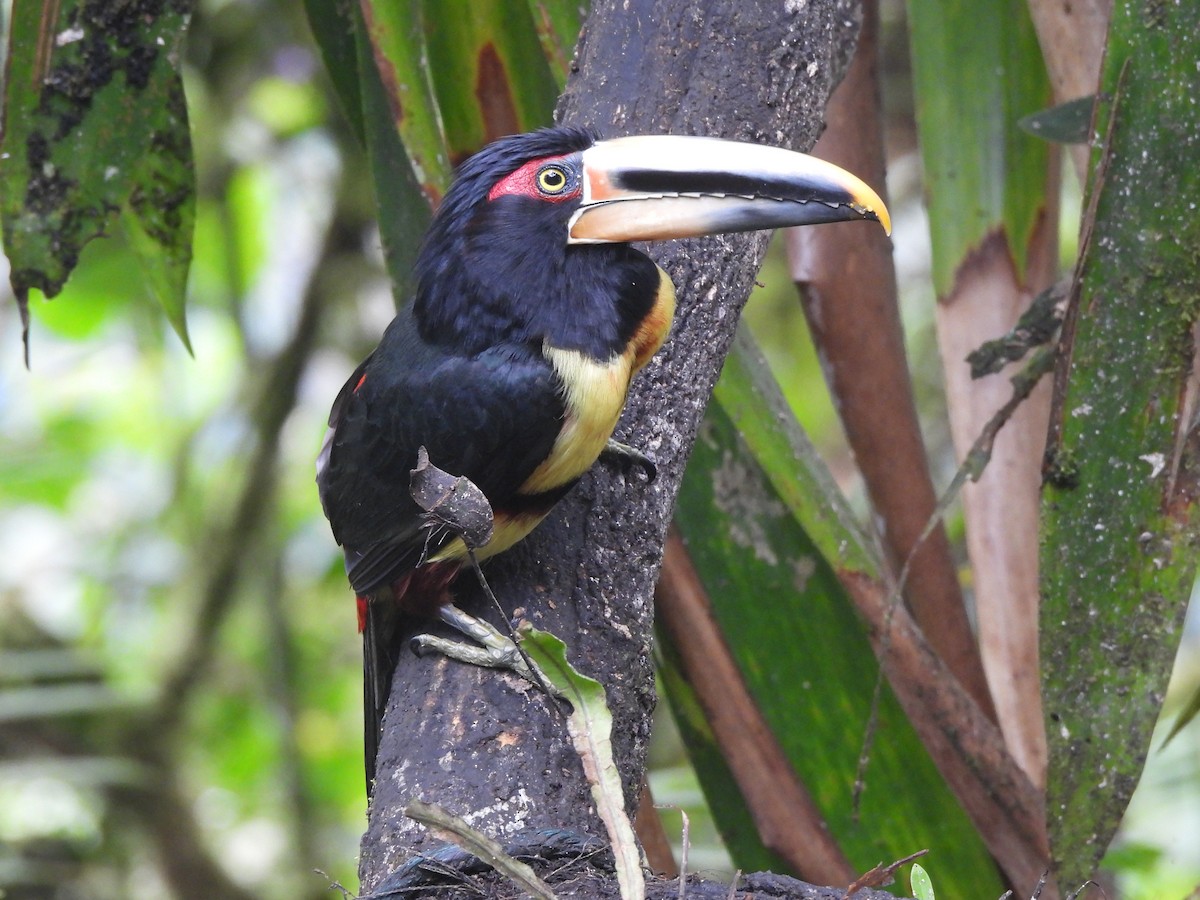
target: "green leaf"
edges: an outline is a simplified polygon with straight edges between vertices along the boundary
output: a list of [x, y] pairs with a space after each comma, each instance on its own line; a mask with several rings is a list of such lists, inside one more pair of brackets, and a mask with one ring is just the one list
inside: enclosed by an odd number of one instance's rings
[[558, 89], [526, 1], [481, 4], [467, 0], [437, 0], [424, 5], [429, 66], [443, 122], [451, 159], [456, 163], [498, 137], [551, 124]]
[[1190, 724], [1200, 713], [1200, 685], [1197, 685], [1178, 713], [1168, 733], [1161, 744], [1163, 748], [1180, 732]]
[[[436, 205], [451, 180], [451, 165], [439, 107], [430, 78], [434, 64], [427, 43], [423, 3], [419, 0], [387, 1], [367, 0], [360, 5], [362, 18], [358, 33], [360, 74], [364, 93], [364, 114], [370, 130], [376, 130], [386, 121], [398, 136], [399, 146], [406, 153], [417, 182], [430, 204]], [[377, 74], [369, 88], [363, 67], [372, 61]], [[388, 184], [377, 180], [377, 188]]]
[[[860, 815], [854, 815], [852, 798], [859, 753], [870, 713], [878, 669], [867, 635], [840, 583], [834, 567], [878, 575], [879, 565], [823, 464], [791, 416], [765, 363], [743, 332], [729, 358], [692, 457], [678, 500], [676, 520], [708, 591], [713, 610], [751, 692], [789, 760], [807, 786], [835, 838], [855, 866], [864, 871], [881, 858], [900, 858], [922, 845], [936, 848], [950, 893], [986, 893], [981, 877], [1000, 890], [983, 844], [936, 769], [889, 689], [881, 691], [878, 736], [872, 747]], [[693, 758], [709, 799], [728, 810], [732, 788], [724, 771]], [[753, 832], [722, 832], [738, 866], [750, 867], [764, 853]]]
[[772, 487], [823, 558], [842, 568], [878, 575], [881, 567], [877, 556], [829, 472], [793, 416], [757, 346], [744, 331], [739, 333], [713, 397], [751, 452]]
[[621, 777], [613, 757], [611, 741], [612, 719], [608, 709], [603, 684], [578, 672], [566, 659], [566, 645], [554, 635], [528, 627], [522, 629], [523, 647], [557, 691], [570, 702], [572, 709], [567, 724], [576, 751], [580, 757], [598, 813], [608, 830], [622, 897], [631, 900], [645, 896], [644, 880], [640, 863], [639, 848], [632, 824], [625, 810]]
[[1080, 266], [1081, 292], [1065, 321], [1065, 378], [1047, 450], [1052, 469], [1072, 476], [1050, 481], [1044, 492], [1041, 562], [1043, 603], [1041, 656], [1050, 757], [1046, 811], [1061, 884], [1070, 888], [1088, 878], [1115, 831], [1142, 770], [1180, 637], [1180, 627], [1195, 580], [1200, 526], [1196, 498], [1200, 496], [1194, 418], [1189, 398], [1194, 328], [1200, 316], [1200, 222], [1194, 206], [1199, 195], [1200, 87], [1200, 8], [1195, 4], [1142, 5], [1123, 1], [1114, 6], [1097, 120], [1098, 145], [1093, 153], [1095, 223]]
[[[444, 150], [439, 153], [432, 143], [420, 152], [402, 143], [393, 115], [393, 97], [382, 82], [375, 49], [360, 18], [355, 32], [358, 48], [359, 83], [362, 95], [366, 143], [375, 193], [385, 257], [397, 303], [402, 304], [412, 287], [411, 278], [418, 251], [431, 218], [432, 206], [448, 185], [449, 171], [445, 164]], [[422, 158], [434, 168], [416, 168]], [[429, 139], [435, 143], [442, 139], [438, 137]]]
[[138, 218], [129, 231], [135, 245], [154, 261], [147, 278], [185, 343], [183, 296], [190, 251], [193, 182], [187, 121], [176, 63], [188, 16], [173, 5], [151, 14], [136, 4], [113, 4], [105, 0], [64, 0], [60, 3], [16, 0], [12, 10], [0, 169], [0, 215], [12, 286], [24, 313], [30, 288], [55, 297], [69, 276], [85, 243], [104, 233], [113, 214], [123, 209]]
[[363, 119], [363, 102], [359, 79], [355, 8], [357, 4], [351, 0], [305, 0], [305, 8], [313, 37], [320, 50], [336, 94], [355, 134], [365, 147], [366, 131]]
[[1091, 96], [1074, 99], [1047, 109], [1025, 116], [1018, 121], [1018, 126], [1024, 131], [1041, 139], [1058, 143], [1085, 143], [1088, 139], [1093, 109], [1096, 97]]
[[538, 38], [560, 92], [564, 86], [574, 49], [588, 4], [577, 0], [528, 0], [529, 8], [534, 19]]
[[196, 205], [192, 148], [188, 128], [187, 109], [182, 83], [176, 75], [170, 87], [167, 103], [168, 114], [173, 117], [172, 127], [155, 135], [155, 143], [141, 164], [138, 180], [122, 208], [121, 222], [131, 247], [138, 256], [143, 274], [151, 291], [160, 301], [168, 319], [188, 350], [192, 351], [187, 331], [185, 303], [187, 282], [191, 261]]
[[935, 900], [935, 895], [931, 880], [927, 872], [918, 864], [914, 862], [910, 874], [910, 885], [913, 896], [917, 900]]
[[939, 296], [948, 295], [958, 266], [989, 232], [1002, 227], [1017, 265], [1018, 278], [1024, 278], [1030, 239], [1043, 212], [1048, 150], [1046, 143], [1019, 130], [1016, 120], [1046, 107], [1052, 95], [1026, 2], [1020, 0], [980, 3], [965, 0], [908, 0], [916, 104], [933, 245], [934, 286]]
[[[338, 88], [347, 103], [356, 90], [362, 104], [363, 131], [372, 166], [386, 259], [400, 301], [407, 294], [413, 263], [429, 220], [429, 208], [436, 206], [451, 181], [452, 165], [500, 135], [550, 125], [557, 94], [555, 76], [565, 78], [566, 59], [557, 49], [568, 45], [578, 28], [578, 14], [561, 1], [530, 5], [528, 0], [481, 5], [459, 0], [435, 3], [410, 0], [401, 3], [364, 1], [352, 17], [358, 64], [355, 87]], [[329, 65], [345, 66], [344, 47], [323, 47]]]
[[105, 327], [132, 315], [134, 305], [146, 303], [145, 291], [139, 280], [129, 276], [139, 265], [138, 257], [128, 245], [127, 237], [121, 229], [114, 231], [111, 239], [91, 242], [83, 248], [77, 268], [55, 301], [35, 300], [31, 305], [33, 314], [48, 332], [72, 340], [82, 340], [99, 334]]

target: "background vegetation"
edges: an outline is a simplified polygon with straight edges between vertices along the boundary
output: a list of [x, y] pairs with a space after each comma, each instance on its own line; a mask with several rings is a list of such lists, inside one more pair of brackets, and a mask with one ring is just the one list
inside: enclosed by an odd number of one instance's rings
[[[136, 237], [118, 231], [86, 246], [78, 270], [59, 298], [32, 301], [31, 370], [24, 369], [16, 304], [0, 305], [0, 884], [11, 896], [182, 897], [202, 883], [205, 896], [316, 897], [329, 889], [316, 867], [353, 889], [357, 840], [362, 828], [359, 645], [341, 564], [316, 500], [311, 468], [332, 396], [393, 314], [366, 159], [324, 70], [302, 11], [293, 2], [201, 2], [190, 26], [182, 66], [196, 160], [195, 242], [187, 298], [190, 357], [148, 293]], [[916, 392], [936, 485], [947, 484], [955, 468], [934, 334], [935, 295], [922, 195], [904, 7], [884, 4], [882, 36], [890, 188], [901, 301]], [[1123, 896], [1180, 897], [1200, 883], [1200, 745], [1193, 727], [1156, 749], [1106, 865]], [[868, 504], [828, 396], [781, 248], [767, 265], [747, 316], [794, 408], [864, 522]], [[658, 802], [683, 806], [692, 818], [692, 867], [732, 869], [706, 817], [695, 777], [663, 717], [651, 780]], [[1166, 716], [1200, 684], [1195, 621], [1185, 636]], [[1059, 266], [1068, 270], [1075, 259], [1079, 190], [1067, 175]], [[948, 521], [954, 551], [970, 588], [962, 515], [955, 506]], [[928, 867], [938, 885], [938, 859], [953, 848], [936, 846]], [[845, 721], [856, 743], [867, 722]]]

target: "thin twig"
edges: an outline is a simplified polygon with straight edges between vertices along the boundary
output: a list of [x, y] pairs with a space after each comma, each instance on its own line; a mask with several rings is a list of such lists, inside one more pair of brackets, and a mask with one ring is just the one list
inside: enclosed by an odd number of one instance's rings
[[502, 621], [514, 646], [527, 667], [535, 685], [548, 696], [557, 698], [561, 695], [545, 682], [544, 674], [527, 653], [507, 614], [496, 597], [483, 573], [475, 553], [475, 549], [464, 541], [467, 547], [468, 558], [482, 589], [500, 615]]
[[449, 813], [436, 805], [413, 800], [404, 808], [405, 815], [428, 827], [437, 829], [447, 834], [454, 843], [503, 875], [519, 887], [540, 900], [558, 900], [550, 887], [538, 877], [531, 867], [507, 854], [501, 845], [460, 818]]
[[338, 891], [342, 894], [343, 900], [355, 900], [354, 895], [338, 881], [332, 878], [328, 873], [323, 870], [318, 868], [314, 868], [313, 872], [327, 880], [329, 888]]
[[677, 876], [679, 871], [671, 845], [663, 825], [663, 819], [654, 800], [648, 781], [644, 777], [640, 789], [636, 815], [634, 820], [635, 831], [640, 842], [647, 861], [652, 870], [668, 878]]
[[856, 824], [859, 820], [861, 798], [866, 786], [866, 772], [870, 759], [870, 751], [873, 746], [878, 727], [883, 683], [884, 679], [882, 665], [877, 670], [864, 734], [856, 766], [855, 777], [852, 789], [851, 818]]
[[[1013, 394], [985, 425], [946, 489], [943, 493], [888, 594], [888, 606], [879, 653], [881, 659], [885, 657], [890, 647], [892, 618], [900, 602], [912, 560], [923, 542], [943, 520], [948, 510], [968, 481], [977, 482], [990, 461], [995, 441], [1000, 431], [1045, 375], [1052, 371], [1058, 356], [1057, 346], [1043, 346], [1038, 348], [1021, 371], [1012, 377]], [[866, 731], [858, 762], [853, 800], [853, 811], [857, 815], [866, 765], [870, 757], [870, 748], [873, 742], [884, 673], [882, 665], [876, 673], [876, 684]]]
[[[1078, 321], [1084, 267], [1092, 248], [1098, 205], [1112, 157], [1112, 140], [1120, 101], [1130, 60], [1126, 59], [1118, 78], [1101, 153], [1095, 167], [1080, 228], [1079, 246], [1071, 281], [1071, 286], [1064, 315], [1059, 345], [1062, 360], [1055, 373], [1051, 403], [1051, 411], [1046, 447], [1047, 455], [1056, 452], [1061, 444], [1062, 413]], [[1093, 123], [1089, 132], [1095, 131], [1095, 118], [1101, 105], [1098, 101], [1093, 107]]]
[[902, 866], [922, 857], [929, 853], [929, 849], [922, 849], [886, 865], [880, 863], [857, 878], [847, 888], [841, 900], [849, 900], [856, 893], [861, 890], [880, 887], [893, 881], [897, 870]]
[[679, 812], [682, 820], [681, 837], [680, 869], [677, 900], [685, 900], [689, 850], [690, 846], [690, 821], [686, 812], [680, 807]]
[[1090, 879], [1083, 882], [1078, 889], [1068, 895], [1067, 900], [1076, 900], [1089, 886], [1094, 887], [1099, 891], [1102, 897], [1107, 897], [1106, 893], [1101, 885]]

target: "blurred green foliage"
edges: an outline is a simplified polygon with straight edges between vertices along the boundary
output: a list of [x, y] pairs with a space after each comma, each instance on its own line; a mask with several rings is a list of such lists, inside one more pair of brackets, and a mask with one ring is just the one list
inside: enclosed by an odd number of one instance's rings
[[[170, 766], [206, 849], [250, 896], [324, 896], [328, 884], [315, 867], [352, 886], [365, 800], [361, 777], [359, 651], [353, 606], [312, 485], [312, 466], [332, 393], [391, 312], [390, 294], [376, 252], [369, 187], [342, 174], [363, 164], [332, 103], [300, 9], [281, 3], [202, 5], [191, 30], [184, 72], [191, 110], [200, 191], [188, 305], [196, 358], [190, 358], [144, 291], [137, 258], [119, 236], [88, 244], [77, 273], [54, 302], [33, 301], [32, 370], [23, 368], [15, 304], [0, 306], [0, 604], [0, 722], [0, 883], [11, 896], [168, 896], [157, 854], [182, 853], [122, 799], [122, 787], [147, 775], [130, 758], [126, 730], [147, 711], [174, 702], [158, 693], [187, 664], [196, 679], [169, 740]], [[228, 584], [230, 609], [208, 651], [192, 659], [236, 505], [249, 490], [247, 460], [277, 439], [261, 524], [233, 554], [245, 559]], [[263, 389], [286, 361], [306, 297], [315, 296], [324, 326], [320, 344], [305, 353], [296, 402], [275, 437], [262, 432]], [[57, 717], [22, 715], [16, 701], [21, 691], [75, 690], [98, 684], [121, 702]], [[33, 667], [34, 653], [56, 665]]]
[[[361, 675], [353, 603], [317, 500], [312, 466], [332, 396], [393, 314], [365, 158], [335, 99], [297, 3], [205, 0], [192, 23], [183, 64], [198, 183], [194, 252], [187, 298], [194, 359], [182, 347], [138, 276], [139, 259], [118, 234], [86, 246], [79, 268], [58, 299], [33, 302], [32, 369], [24, 369], [16, 308], [7, 297], [0, 305], [0, 887], [11, 897], [175, 897], [162, 857], [187, 850], [128, 795], [130, 786], [174, 792], [196, 821], [199, 847], [244, 897], [327, 897], [331, 877], [352, 890], [365, 805], [361, 774]], [[1199, 880], [1197, 802], [1200, 766], [1194, 729], [1178, 736], [1130, 812], [1130, 838], [1110, 855], [1136, 896], [1169, 896], [1166, 886]], [[776, 251], [746, 314], [802, 422], [864, 514], [865, 509], [782, 258]], [[943, 421], [931, 327], [927, 248], [921, 247], [919, 185], [900, 139], [892, 193], [911, 354], [939, 484], [953, 465]], [[659, 803], [684, 808], [690, 819], [691, 867], [712, 872], [728, 866], [673, 728], [660, 715], [650, 779]], [[180, 720], [159, 717], [169, 780], [146, 768], [130, 736], [146, 717], [175, 707]], [[229, 535], [248, 499], [257, 525], [230, 547]], [[295, 384], [295, 404], [278, 413], [264, 389]], [[317, 317], [315, 341], [298, 350], [295, 336], [306, 314]], [[208, 884], [205, 896], [240, 896]], [[677, 834], [679, 816], [667, 812], [667, 827]], [[1181, 683], [1200, 676], [1181, 664]], [[927, 866], [937, 882], [937, 848]]]

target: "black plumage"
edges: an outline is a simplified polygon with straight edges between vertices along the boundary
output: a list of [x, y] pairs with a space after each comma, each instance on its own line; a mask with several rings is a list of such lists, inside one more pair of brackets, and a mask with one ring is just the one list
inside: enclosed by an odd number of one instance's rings
[[[484, 557], [524, 536], [594, 461], [599, 448], [565, 467], [565, 475], [531, 488], [526, 482], [554, 453], [575, 454], [579, 448], [559, 439], [568, 418], [568, 386], [547, 355], [547, 346], [605, 365], [621, 356], [659, 299], [660, 272], [649, 258], [625, 244], [567, 245], [567, 222], [579, 201], [550, 201], [522, 195], [487, 196], [496, 183], [531, 160], [572, 154], [578, 168], [578, 153], [595, 139], [586, 130], [560, 129], [504, 138], [464, 163], [432, 223], [416, 264], [416, 294], [388, 327], [378, 347], [347, 381], [334, 405], [318, 471], [319, 492], [336, 540], [344, 548], [349, 581], [362, 601], [366, 668], [367, 760], [370, 773], [393, 666], [396, 610], [428, 615], [449, 598], [445, 591], [453, 572], [414, 581], [409, 576], [453, 544], [452, 533], [428, 531], [408, 487], [421, 445], [434, 466], [474, 482], [490, 500], [496, 517], [496, 539], [479, 554]], [[616, 410], [622, 405], [630, 371], [617, 379]], [[444, 565], [455, 567], [465, 560], [457, 553]]]
[[415, 294], [386, 331], [377, 349], [350, 377], [334, 404], [316, 475], [322, 504], [345, 554], [349, 579], [359, 598], [364, 641], [368, 785], [395, 658], [395, 625], [400, 614], [449, 616], [450, 585], [466, 557], [466, 546], [444, 527], [431, 528], [410, 493], [410, 475], [424, 446], [434, 467], [471, 480], [488, 497], [495, 515], [495, 535], [477, 552], [481, 559], [502, 552], [526, 535], [607, 449], [627, 461], [637, 454], [609, 444], [633, 376], [664, 342], [674, 314], [674, 289], [664, 272], [628, 242], [850, 219], [877, 219], [887, 227], [887, 212], [878, 196], [863, 182], [827, 163], [781, 149], [697, 137], [643, 136], [601, 142], [587, 129], [557, 128], [501, 139], [464, 163], [436, 213], [415, 264]]

